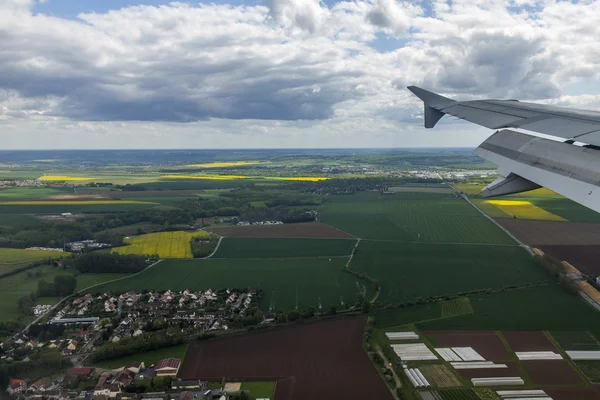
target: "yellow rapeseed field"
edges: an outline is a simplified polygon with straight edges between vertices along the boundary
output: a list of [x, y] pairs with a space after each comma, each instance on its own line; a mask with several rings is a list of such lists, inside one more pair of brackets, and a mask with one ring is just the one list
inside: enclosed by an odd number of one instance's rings
[[43, 181], [84, 181], [95, 180], [98, 178], [82, 177], [67, 176], [55, 175], [46, 175], [38, 178], [38, 180]]
[[527, 201], [513, 200], [487, 200], [486, 202], [495, 206], [510, 216], [514, 216], [518, 218], [544, 220], [565, 221], [565, 219], [559, 216], [549, 212]]
[[55, 201], [49, 200], [34, 200], [30, 201], [16, 201], [0, 202], [0, 206], [3, 205], [102, 205], [125, 204], [158, 204], [158, 203], [146, 201], [128, 200], [59, 200]]
[[203, 231], [188, 232], [182, 231], [173, 231], [171, 232], [159, 232], [146, 234], [135, 236], [125, 240], [128, 245], [116, 248], [111, 251], [123, 254], [158, 254], [160, 258], [193, 258], [190, 241], [195, 237], [209, 237], [210, 233]]
[[187, 165], [187, 167], [198, 168], [220, 168], [231, 167], [242, 166], [262, 164], [267, 163], [263, 161], [232, 161], [230, 162], [215, 162], [211, 163], [193, 164]]

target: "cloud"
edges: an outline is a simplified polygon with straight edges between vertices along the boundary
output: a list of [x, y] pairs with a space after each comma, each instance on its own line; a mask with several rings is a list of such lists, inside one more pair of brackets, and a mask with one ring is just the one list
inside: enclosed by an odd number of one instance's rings
[[411, 26], [411, 19], [422, 12], [420, 8], [409, 3], [399, 2], [396, 0], [376, 0], [373, 6], [366, 16], [366, 21], [380, 28], [384, 29], [387, 33], [394, 34], [403, 34], [407, 32]]
[[326, 7], [322, 7], [319, 0], [266, 0], [266, 4], [269, 9], [269, 14], [272, 19], [285, 27], [290, 28], [296, 27], [314, 34], [321, 28], [323, 23], [328, 17], [329, 11]]
[[[600, 80], [600, 24], [600, 0], [582, 3], [545, 0], [433, 0], [429, 3], [376, 0], [343, 1], [327, 6], [317, 0], [269, 0], [263, 5], [230, 5], [173, 3], [161, 6], [134, 6], [103, 13], [83, 13], [70, 20], [32, 12], [33, 0], [0, 0], [0, 123], [4, 127], [27, 123], [52, 125], [54, 129], [80, 130], [86, 135], [99, 134], [105, 129], [91, 130], [80, 123], [109, 126], [126, 136], [128, 130], [113, 126], [126, 120], [129, 128], [147, 132], [152, 125], [187, 136], [203, 127], [215, 127], [209, 135], [249, 135], [272, 142], [275, 132], [296, 132], [289, 135], [290, 144], [309, 127], [318, 131], [322, 142], [328, 134], [344, 146], [343, 134], [390, 138], [391, 132], [408, 132], [418, 125], [422, 105], [404, 87], [412, 83], [461, 98], [490, 97], [566, 102], [584, 108], [597, 102], [589, 97], [565, 97], [564, 89], [575, 83]], [[399, 48], [381, 48], [380, 38], [393, 37]]]

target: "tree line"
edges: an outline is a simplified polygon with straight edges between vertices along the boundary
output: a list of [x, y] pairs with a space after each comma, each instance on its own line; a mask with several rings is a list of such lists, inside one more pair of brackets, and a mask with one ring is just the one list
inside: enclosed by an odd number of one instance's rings
[[95, 251], [70, 258], [64, 261], [67, 262], [75, 268], [81, 273], [135, 273], [140, 272], [147, 267], [147, 257], [143, 255], [135, 255], [131, 254], [125, 255], [109, 252], [99, 252]]

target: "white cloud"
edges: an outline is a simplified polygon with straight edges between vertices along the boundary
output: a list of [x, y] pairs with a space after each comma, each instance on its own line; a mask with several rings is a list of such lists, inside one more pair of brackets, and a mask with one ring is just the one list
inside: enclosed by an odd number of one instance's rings
[[[80, 137], [78, 147], [95, 146], [112, 140], [118, 148], [139, 141], [141, 135], [150, 135], [157, 147], [199, 143], [223, 148], [234, 136], [236, 145], [324, 146], [367, 145], [374, 143], [405, 146], [455, 144], [457, 136], [439, 133], [450, 129], [481, 133], [475, 126], [442, 124], [439, 131], [423, 131], [417, 124], [422, 105], [404, 87], [409, 84], [422, 85], [450, 96], [508, 97], [576, 105], [581, 108], [598, 104], [596, 96], [565, 96], [564, 89], [578, 82], [600, 81], [600, 23], [600, 0], [580, 3], [545, 0], [434, 0], [427, 12], [424, 3], [399, 2], [395, 0], [360, 0], [339, 2], [329, 8], [317, 0], [268, 0], [266, 5], [239, 6], [174, 3], [158, 7], [135, 6], [98, 14], [87, 13], [70, 20], [30, 12], [33, 0], [0, 0], [0, 138], [5, 146], [22, 147], [28, 140], [40, 146], [67, 145], [59, 140], [38, 140], [36, 135], [64, 138]], [[376, 39], [387, 36], [402, 40], [403, 47], [378, 52]], [[464, 134], [470, 141], [479, 136]]]

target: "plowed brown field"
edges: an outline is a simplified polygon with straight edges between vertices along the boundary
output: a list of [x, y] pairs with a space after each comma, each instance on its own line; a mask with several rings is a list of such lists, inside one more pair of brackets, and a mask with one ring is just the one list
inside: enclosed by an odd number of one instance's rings
[[197, 379], [219, 381], [223, 378], [230, 380], [277, 380], [275, 398], [279, 400], [340, 399], [392, 399], [391, 395], [369, 359], [362, 346], [362, 339], [366, 318], [352, 318], [323, 321], [207, 341], [189, 346], [179, 378], [186, 380]]
[[205, 230], [212, 232], [225, 237], [241, 237], [270, 238], [353, 238], [355, 237], [343, 231], [337, 229], [329, 225], [315, 222], [309, 223], [297, 223], [291, 224], [269, 225], [233, 226], [226, 227], [206, 228]]
[[566, 360], [532, 360], [530, 361], [522, 361], [523, 366], [532, 383], [536, 385], [583, 385], [583, 380], [571, 367]]
[[545, 335], [542, 331], [503, 331], [502, 333], [509, 345], [511, 349], [515, 352], [544, 351], [552, 351], [557, 353], [558, 351]]
[[510, 360], [511, 358], [503, 343], [494, 331], [426, 331], [425, 334], [433, 342], [436, 347], [471, 347], [483, 357], [487, 360], [494, 361]]
[[495, 220], [526, 244], [538, 248], [560, 260], [569, 262], [584, 274], [596, 275], [600, 274], [600, 265], [597, 261], [600, 257], [600, 223], [559, 222], [555, 221], [540, 221], [504, 218], [496, 218]]

